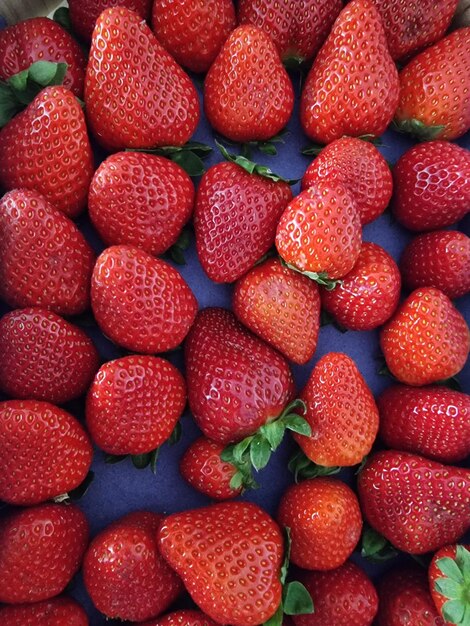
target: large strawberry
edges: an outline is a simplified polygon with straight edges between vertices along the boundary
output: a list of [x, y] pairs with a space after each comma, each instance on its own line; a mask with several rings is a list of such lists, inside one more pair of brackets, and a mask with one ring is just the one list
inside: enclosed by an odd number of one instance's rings
[[447, 625], [465, 626], [469, 623], [470, 613], [470, 600], [469, 596], [470, 586], [470, 546], [458, 545], [450, 545], [441, 549], [435, 554], [429, 567], [428, 573], [431, 595], [438, 612], [445, 620]]
[[412, 554], [423, 554], [437, 549], [456, 540], [470, 528], [470, 470], [441, 464], [407, 452], [383, 451], [375, 454], [369, 459], [359, 475], [358, 486], [362, 510], [366, 518], [373, 528], [383, 535], [397, 548]]
[[140, 15], [142, 19], [147, 19], [150, 14], [152, 0], [68, 0], [71, 24], [75, 33], [84, 39], [90, 40], [97, 20], [101, 13], [106, 9], [115, 6], [125, 7], [135, 12]]
[[73, 599], [65, 596], [59, 596], [51, 599], [36, 603], [11, 605], [0, 608], [0, 623], [4, 626], [90, 626], [87, 615], [83, 608]]
[[145, 623], [141, 626], [218, 626], [215, 622], [201, 611], [188, 609], [181, 609], [173, 612], [154, 620]]
[[90, 279], [95, 257], [93, 251], [75, 224], [47, 202], [45, 198], [35, 191], [18, 189], [7, 193], [0, 202], [0, 296], [12, 307], [36, 306], [51, 309], [60, 314], [71, 315], [83, 312], [89, 304]]
[[352, 0], [340, 13], [326, 41], [317, 56], [307, 78], [302, 95], [300, 109], [301, 122], [305, 132], [313, 140], [322, 143], [328, 143], [345, 135], [357, 137], [363, 135], [380, 136], [392, 120], [399, 100], [399, 84], [398, 73], [388, 50], [386, 38], [380, 15], [371, 0]]
[[38, 506], [16, 510], [0, 520], [0, 578], [2, 582], [0, 586], [0, 602], [13, 603], [30, 603], [48, 599], [61, 593], [79, 568], [88, 542], [89, 529], [86, 517], [78, 508], [72, 505], [44, 504]]
[[170, 145], [179, 146], [187, 142], [194, 132], [199, 120], [199, 103], [196, 90], [188, 76], [160, 44], [150, 29], [138, 14], [122, 6], [105, 10], [99, 17], [94, 30], [85, 80], [85, 98], [87, 118], [90, 128], [101, 144], [108, 149], [141, 148]]
[[103, 332], [115, 342], [130, 350], [145, 353], [163, 352], [174, 348], [182, 342], [195, 318], [197, 307], [197, 301], [187, 284], [179, 273], [167, 263], [150, 255], [146, 252], [133, 247], [124, 245], [107, 248], [99, 257], [93, 270], [91, 290], [91, 304], [97, 322]]

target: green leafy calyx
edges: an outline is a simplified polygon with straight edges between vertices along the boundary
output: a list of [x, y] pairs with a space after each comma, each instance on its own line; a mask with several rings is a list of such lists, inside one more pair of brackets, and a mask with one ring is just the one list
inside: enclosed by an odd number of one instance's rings
[[436, 579], [434, 583], [434, 589], [443, 596], [446, 600], [442, 607], [442, 614], [447, 623], [459, 626], [468, 626], [470, 623], [470, 551], [463, 545], [456, 546], [456, 553], [454, 558], [448, 557], [444, 557], [437, 559], [436, 564], [437, 568], [443, 576]]
[[281, 181], [286, 182], [289, 184], [294, 184], [298, 181], [285, 179], [273, 172], [270, 168], [256, 163], [245, 156], [231, 153], [219, 142], [214, 140], [222, 155], [225, 159], [238, 165], [250, 174], [255, 174], [263, 177], [275, 182]]

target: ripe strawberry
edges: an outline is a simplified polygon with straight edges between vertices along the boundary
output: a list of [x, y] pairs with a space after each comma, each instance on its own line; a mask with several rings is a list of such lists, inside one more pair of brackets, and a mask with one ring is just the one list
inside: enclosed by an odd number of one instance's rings
[[423, 234], [412, 240], [405, 249], [401, 258], [400, 267], [405, 285], [410, 289], [429, 286], [437, 287], [450, 298], [456, 298], [464, 295], [470, 291], [470, 239], [463, 232], [442, 230]]
[[121, 6], [105, 10], [99, 17], [94, 30], [85, 80], [85, 102], [89, 127], [100, 143], [109, 150], [118, 150], [124, 148], [144, 148], [169, 145], [181, 146], [192, 136], [198, 123], [200, 114], [197, 93], [189, 77], [160, 44], [150, 29], [138, 14]]
[[0, 609], [0, 623], [4, 626], [88, 626], [89, 623], [87, 615], [82, 607], [73, 599], [65, 596], [60, 596], [41, 602], [29, 604], [20, 604], [5, 606]]
[[334, 22], [342, 7], [342, 0], [305, 0], [299, 3], [291, 0], [240, 0], [238, 7], [239, 24], [252, 24], [260, 28], [270, 35], [277, 47], [283, 61], [293, 60], [299, 63], [309, 60], [314, 57], [326, 38]]
[[225, 41], [236, 24], [235, 10], [232, 0], [197, 0], [190, 2], [183, 0], [162, 0], [154, 3], [152, 13], [152, 28], [156, 36], [165, 49], [174, 57], [177, 62], [194, 72], [206, 72], [214, 61]]
[[191, 216], [194, 200], [194, 186], [188, 174], [177, 164], [165, 158], [151, 154], [136, 152], [122, 152], [110, 156], [103, 162], [95, 173], [89, 189], [88, 206], [91, 220], [106, 245], [128, 244], [141, 248], [154, 255], [162, 254], [177, 241], [183, 227]]
[[400, 97], [395, 116], [395, 122], [400, 130], [411, 133], [421, 139], [442, 139], [453, 140], [464, 134], [470, 127], [470, 28], [460, 28], [442, 39], [413, 58], [400, 73]]
[[410, 453], [391, 451], [382, 451], [373, 455], [359, 474], [358, 487], [363, 514], [373, 528], [383, 535], [398, 549], [413, 554], [421, 554], [438, 549], [446, 544], [455, 541], [470, 528], [470, 470], [441, 464]]
[[468, 623], [470, 611], [469, 591], [470, 587], [469, 573], [470, 555], [469, 546], [459, 545], [450, 545], [441, 549], [434, 555], [428, 571], [429, 583], [432, 599], [440, 616], [446, 620], [446, 624], [464, 626]]
[[312, 140], [322, 143], [328, 143], [345, 135], [357, 137], [364, 135], [380, 136], [391, 122], [399, 100], [399, 84], [398, 73], [388, 50], [386, 38], [380, 15], [370, 0], [352, 0], [339, 14], [327, 39], [317, 56], [307, 78], [300, 105], [300, 116], [303, 129]]
[[72, 505], [44, 504], [38, 506], [16, 510], [0, 520], [0, 578], [2, 582], [0, 589], [0, 602], [13, 603], [30, 603], [48, 599], [61, 593], [78, 570], [88, 542], [89, 529], [86, 517], [78, 508]]
[[400, 272], [393, 258], [382, 248], [376, 244], [364, 242], [361, 247], [361, 251], [354, 267], [333, 290], [321, 289], [322, 304], [326, 311], [332, 314], [338, 323], [346, 329], [357, 330], [372, 330], [384, 324], [396, 310], [400, 297], [401, 279]]
[[90, 40], [97, 20], [101, 13], [106, 9], [115, 6], [121, 6], [136, 12], [143, 19], [147, 19], [150, 14], [152, 0], [69, 0], [68, 3], [70, 14], [70, 18], [74, 33], [86, 40]]
[[8, 193], [0, 200], [0, 296], [12, 307], [38, 306], [50, 309], [62, 315], [71, 315], [83, 312], [89, 304], [89, 283], [95, 258], [92, 250], [75, 224], [47, 202], [38, 192], [18, 189]]
[[298, 364], [303, 364], [312, 358], [316, 348], [320, 322], [320, 300], [318, 286], [306, 277], [282, 265], [281, 260], [272, 258], [256, 266], [238, 281], [235, 287], [233, 298], [233, 309], [236, 316], [244, 325], [282, 353], [285, 357]]
[[314, 185], [320, 180], [325, 179], [329, 182], [337, 181], [346, 187], [355, 201], [362, 225], [372, 222], [384, 212], [391, 198], [392, 192], [392, 175], [386, 160], [372, 143], [352, 137], [342, 137], [325, 146], [307, 169], [302, 180], [302, 188], [306, 189]]
[[5, 315], [0, 321], [0, 384], [0, 389], [14, 398], [43, 400], [57, 404], [61, 404], [81, 395], [85, 392], [99, 366], [99, 357], [92, 341], [82, 330], [50, 311], [38, 308], [17, 309]]
[[163, 352], [174, 348], [182, 342], [193, 322], [197, 311], [197, 302], [190, 288], [178, 272], [167, 263], [131, 246], [113, 246], [105, 250], [98, 258], [92, 275], [91, 296], [92, 309], [97, 322], [103, 332], [114, 341], [129, 350], [145, 353]]
[[457, 374], [464, 367], [470, 348], [470, 333], [464, 318], [445, 295], [440, 290], [429, 287], [415, 290], [399, 307], [395, 314], [380, 332], [380, 344], [390, 371], [400, 382], [415, 386], [430, 384], [449, 378]]
[[217, 626], [217, 624], [209, 617], [200, 611], [194, 610], [189, 610], [178, 610], [152, 621], [146, 622], [141, 626]]
[[249, 25], [242, 25], [235, 29], [226, 41], [206, 76], [204, 87], [204, 109], [209, 122], [216, 131], [236, 142], [245, 142], [269, 139], [281, 131], [289, 120], [293, 110], [294, 96], [292, 84], [288, 75], [282, 64], [279, 54], [271, 38], [259, 28]]
[[470, 209], [470, 151], [452, 143], [441, 141], [431, 141], [431, 142], [415, 145], [401, 156], [393, 169], [394, 185], [394, 196], [392, 206], [395, 218], [405, 227], [415, 231], [432, 230], [451, 225], [463, 218]]
[[233, 282], [247, 272], [269, 249], [273, 245], [278, 221], [287, 204], [293, 198], [289, 185], [281, 180], [277, 182], [256, 174], [250, 174], [237, 164], [229, 162], [222, 162], [211, 167], [203, 176], [197, 192], [194, 216], [197, 252], [202, 266], [209, 278], [215, 282]]
[[83, 112], [78, 102], [70, 91], [60, 86], [43, 89], [25, 110], [14, 117], [0, 132], [0, 184], [6, 189], [27, 188], [41, 193], [56, 208], [69, 217], [74, 217], [82, 211], [85, 206], [88, 189], [93, 173], [93, 160]]
[[419, 388], [396, 385], [385, 390], [377, 400], [380, 416], [380, 434], [387, 447], [416, 453], [443, 463], [456, 463], [465, 459], [470, 453], [470, 396], [441, 386]]
[[343, 277], [354, 267], [360, 252], [362, 234], [360, 218], [356, 204], [346, 187], [335, 181], [332, 185], [327, 181], [319, 180], [316, 185], [302, 192], [290, 202], [281, 217], [277, 228], [276, 245], [278, 252], [287, 264], [317, 280], [322, 284], [327, 279], [335, 279]]

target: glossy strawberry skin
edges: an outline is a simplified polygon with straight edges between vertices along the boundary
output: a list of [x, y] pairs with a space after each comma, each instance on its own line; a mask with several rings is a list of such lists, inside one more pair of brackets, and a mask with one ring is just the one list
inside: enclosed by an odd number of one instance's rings
[[165, 558], [182, 578], [186, 588], [197, 605], [216, 622], [236, 626], [252, 626], [263, 623], [275, 613], [281, 601], [280, 571], [283, 555], [283, 540], [281, 531], [272, 518], [255, 504], [244, 502], [228, 502], [171, 515], [165, 519], [158, 533], [161, 552]]
[[85, 392], [99, 366], [99, 356], [93, 343], [84, 331], [50, 311], [38, 308], [28, 308], [13, 311], [5, 315], [0, 321], [0, 385], [3, 392], [18, 399], [34, 399], [47, 401], [56, 404], [61, 404], [79, 396]]
[[197, 253], [202, 267], [211, 280], [218, 283], [235, 281], [248, 271], [269, 249], [273, 245], [278, 221], [288, 202], [293, 198], [289, 185], [284, 182], [275, 182], [257, 175], [248, 174], [244, 169], [234, 163], [224, 162], [212, 166], [203, 176], [197, 192], [194, 215]]
[[440, 141], [432, 141], [416, 145], [403, 154], [393, 169], [394, 185], [394, 195], [392, 207], [395, 218], [404, 226], [410, 230], [417, 231], [433, 230], [451, 225], [463, 218], [470, 209], [470, 151], [452, 143]]
[[99, 533], [92, 541], [84, 557], [83, 574], [85, 587], [97, 609], [110, 618], [142, 622], [156, 616], [165, 610], [178, 596], [182, 587], [180, 579], [165, 562], [160, 553], [156, 537], [156, 532], [163, 518], [160, 514], [144, 511], [135, 511], [119, 519]]
[[318, 287], [315, 282], [286, 267], [276, 257], [256, 266], [237, 281], [233, 296], [233, 310], [238, 319], [253, 332], [282, 353], [285, 357], [298, 364], [304, 364], [311, 359], [316, 349], [320, 322], [320, 299]]
[[289, 120], [293, 110], [294, 96], [292, 84], [288, 75], [282, 64], [277, 50], [269, 35], [257, 27], [249, 25], [242, 25], [235, 29], [229, 36], [206, 76], [204, 87], [204, 108], [208, 121], [215, 130], [233, 141], [242, 143], [250, 141], [267, 140], [281, 131]]
[[[145, 148], [169, 145], [184, 145], [192, 135], [198, 123], [200, 114], [197, 93], [189, 77], [163, 48], [150, 29], [138, 14], [123, 7], [106, 9], [98, 18], [93, 35], [85, 81], [85, 99], [88, 125], [98, 140], [105, 148], [113, 151], [125, 148]], [[116, 78], [123, 73], [128, 79], [125, 83]]]
[[159, 618], [142, 624], [142, 626], [217, 626], [217, 624], [210, 618], [202, 612], [195, 610], [184, 609], [175, 611]]
[[224, 309], [209, 308], [199, 312], [185, 343], [185, 357], [189, 404], [195, 421], [206, 437], [223, 444], [236, 442], [252, 434], [262, 425], [276, 418], [294, 396], [294, 382], [287, 363], [279, 353], [252, 334], [239, 323], [231, 312]]
[[37, 602], [51, 598], [62, 592], [79, 568], [88, 542], [89, 532], [88, 522], [84, 514], [74, 505], [45, 504], [17, 510], [0, 520], [0, 577], [2, 581], [0, 592], [0, 601], [15, 604]]
[[102, 331], [115, 342], [129, 350], [148, 354], [167, 351], [174, 348], [182, 342], [194, 320], [197, 309], [197, 301], [187, 284], [178, 272], [165, 262], [131, 246], [122, 246], [108, 247], [99, 257], [93, 271], [91, 289], [91, 303], [95, 318]]
[[379, 14], [370, 0], [352, 0], [340, 13], [326, 41], [317, 56], [307, 78], [301, 99], [300, 116], [303, 129], [311, 140], [321, 143], [328, 143], [345, 135], [356, 137], [368, 134], [379, 137], [391, 122], [397, 106], [399, 97], [399, 84], [398, 73], [388, 50], [385, 34]]
[[133, 355], [107, 362], [98, 371], [87, 395], [86, 414], [87, 427], [94, 442], [107, 453], [112, 455], [141, 454], [153, 451], [168, 439], [184, 409], [186, 401], [186, 387], [182, 375], [171, 363], [158, 357]]
[[436, 550], [448, 543], [454, 542], [470, 528], [470, 470], [445, 465], [405, 452], [390, 451], [376, 452], [367, 462], [358, 479], [358, 487], [361, 507], [365, 517], [374, 529], [383, 535], [398, 549], [411, 554], [422, 554]]
[[20, 307], [37, 306], [50, 309], [61, 315], [70, 315], [82, 313], [89, 305], [89, 284], [95, 257], [92, 250], [75, 224], [47, 202], [44, 197], [34, 191], [22, 190], [15, 190], [6, 194], [0, 202], [0, 296], [12, 307]]
[[14, 117], [0, 132], [0, 184], [7, 190], [21, 188], [34, 190], [42, 194], [55, 207], [69, 217], [76, 217], [85, 207], [88, 189], [93, 173], [93, 158], [86, 127], [84, 114], [72, 92], [60, 86], [43, 89], [25, 110]]
[[380, 331], [380, 345], [390, 372], [401, 382], [415, 386], [430, 384], [455, 376], [464, 367], [470, 348], [470, 333], [464, 318], [445, 295], [440, 290], [429, 287], [415, 290], [399, 307], [389, 322]]
[[70, 0], [69, 4], [70, 18], [74, 33], [86, 40], [90, 40], [97, 20], [101, 13], [106, 9], [115, 6], [121, 6], [136, 12], [143, 19], [147, 19], [150, 14], [152, 0]]
[[3, 626], [88, 626], [89, 623], [87, 615], [83, 608], [75, 601], [71, 598], [64, 596], [59, 596], [41, 602], [29, 604], [20, 604], [5, 606], [0, 609], [0, 621]]
[[371, 330], [377, 328], [386, 322], [396, 310], [399, 301], [401, 285], [401, 279], [400, 272], [393, 258], [382, 248], [375, 243], [364, 242], [361, 247], [361, 251], [354, 267], [332, 291], [321, 288], [322, 307], [331, 314], [342, 327], [352, 330]]

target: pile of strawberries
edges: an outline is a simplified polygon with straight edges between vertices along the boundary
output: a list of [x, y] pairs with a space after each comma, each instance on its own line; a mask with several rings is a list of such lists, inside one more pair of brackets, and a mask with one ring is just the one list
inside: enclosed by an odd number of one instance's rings
[[[304, 0], [180, 0], [71, 0], [55, 19], [33, 18], [0, 31], [0, 296], [7, 309], [0, 324], [0, 478], [0, 498], [6, 505], [0, 520], [0, 626], [87, 626], [86, 610], [63, 592], [80, 568], [90, 601], [104, 616], [148, 626], [371, 626], [470, 626], [470, 547], [463, 543], [470, 521], [470, 396], [454, 387], [470, 350], [470, 329], [452, 301], [470, 292], [470, 238], [454, 227], [470, 210], [470, 151], [452, 142], [470, 129], [470, 27], [447, 33], [458, 0]], [[162, 444], [177, 442], [186, 402], [201, 434], [180, 456], [180, 472], [189, 485], [217, 503], [171, 514], [140, 509], [114, 521], [90, 540], [89, 522], [75, 499], [89, 485], [93, 453], [113, 464], [129, 456], [136, 468], [167, 469], [157, 458]], [[343, 352], [328, 352], [309, 366], [306, 386], [297, 393], [291, 366], [304, 366], [314, 358], [322, 323], [353, 331], [376, 331], [386, 371], [395, 382], [375, 398], [353, 359]], [[290, 182], [250, 159], [253, 152], [275, 156], [277, 143], [290, 141], [284, 129], [293, 114], [295, 94], [291, 76], [303, 74], [299, 116], [315, 157], [302, 177], [301, 191], [294, 197]], [[279, 501], [275, 518], [240, 494], [256, 488], [257, 476], [288, 436], [292, 434], [291, 482]], [[202, 270], [213, 283], [232, 284], [232, 309], [202, 308], [177, 267], [193, 239]], [[398, 264], [384, 248], [363, 238], [363, 229], [391, 206], [391, 219], [414, 233]], [[204, 75], [203, 108], [222, 156], [205, 172], [202, 160], [212, 148], [191, 140], [202, 115], [197, 89], [184, 69]], [[374, 143], [390, 125], [419, 138], [391, 168]], [[350, 558], [356, 549], [375, 561], [405, 553], [396, 566], [375, 582]], [[104, 362], [91, 337], [98, 337], [96, 326], [122, 356]], [[179, 346], [184, 345], [184, 368], [173, 365]], [[93, 229], [82, 220], [86, 206]], [[77, 418], [83, 401], [85, 424]]]

